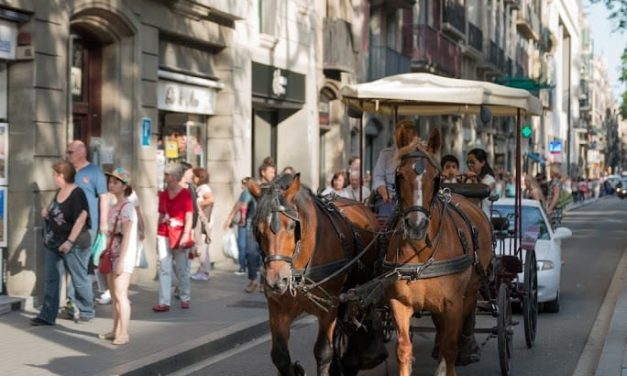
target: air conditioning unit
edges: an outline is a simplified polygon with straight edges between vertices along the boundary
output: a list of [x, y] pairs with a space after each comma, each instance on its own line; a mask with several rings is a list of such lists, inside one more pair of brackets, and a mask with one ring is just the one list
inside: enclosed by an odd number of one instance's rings
[[34, 50], [33, 46], [18, 46], [16, 49], [16, 60], [33, 60], [34, 58]]

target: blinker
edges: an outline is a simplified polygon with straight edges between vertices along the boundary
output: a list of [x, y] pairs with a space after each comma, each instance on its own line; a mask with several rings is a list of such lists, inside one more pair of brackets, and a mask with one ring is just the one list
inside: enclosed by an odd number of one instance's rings
[[417, 175], [421, 175], [424, 173], [425, 169], [425, 162], [423, 158], [419, 158], [414, 162], [413, 167], [414, 170]]
[[276, 234], [280, 231], [281, 225], [278, 212], [273, 212], [270, 216], [270, 228], [273, 233]]

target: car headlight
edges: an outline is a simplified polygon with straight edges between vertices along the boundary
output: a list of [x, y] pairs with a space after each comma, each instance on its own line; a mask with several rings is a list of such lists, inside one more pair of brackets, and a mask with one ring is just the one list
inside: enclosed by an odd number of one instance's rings
[[554, 269], [554, 264], [552, 261], [548, 260], [538, 260], [537, 263], [537, 270], [541, 271], [544, 270], [550, 270]]

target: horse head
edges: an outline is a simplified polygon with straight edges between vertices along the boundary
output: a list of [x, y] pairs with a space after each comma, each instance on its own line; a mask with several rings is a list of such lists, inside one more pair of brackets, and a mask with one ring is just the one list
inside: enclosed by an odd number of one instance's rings
[[406, 145], [399, 144], [399, 164], [396, 175], [396, 184], [403, 224], [407, 236], [413, 240], [420, 240], [425, 238], [429, 226], [431, 205], [433, 199], [439, 188], [440, 167], [433, 155], [440, 150], [441, 144], [439, 129], [434, 129], [430, 134], [426, 145], [417, 140], [413, 140]]
[[265, 279], [270, 294], [283, 295], [290, 286], [292, 278], [292, 269], [294, 263], [301, 253], [301, 217], [296, 198], [301, 191], [300, 174], [281, 174], [271, 184], [261, 186], [251, 179], [245, 179], [244, 184], [258, 201], [257, 209], [253, 218], [253, 229], [261, 251], [266, 274]]

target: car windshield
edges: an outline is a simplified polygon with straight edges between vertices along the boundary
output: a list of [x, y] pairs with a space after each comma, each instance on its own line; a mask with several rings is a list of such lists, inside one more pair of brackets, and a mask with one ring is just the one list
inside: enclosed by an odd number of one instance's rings
[[[546, 223], [539, 208], [531, 206], [522, 206], [522, 231], [523, 237], [526, 232], [530, 231], [539, 233], [538, 239], [549, 240], [549, 235]], [[513, 232], [515, 223], [514, 219], [515, 211], [513, 205], [499, 205], [497, 204], [493, 206], [493, 216], [508, 218], [509, 222], [509, 230]]]

